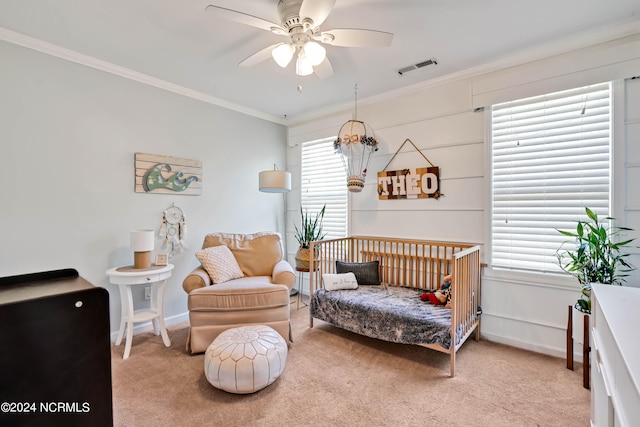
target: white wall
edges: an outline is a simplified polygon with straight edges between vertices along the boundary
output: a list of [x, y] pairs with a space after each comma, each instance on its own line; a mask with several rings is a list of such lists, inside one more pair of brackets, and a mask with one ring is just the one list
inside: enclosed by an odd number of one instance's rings
[[[640, 229], [640, 192], [637, 187], [640, 182], [640, 73], [633, 79], [625, 79], [622, 90], [623, 94], [617, 103], [624, 113], [617, 118], [620, 139], [624, 141], [619, 150], [620, 154], [615, 160], [617, 168], [620, 173], [614, 176], [618, 183], [617, 205], [615, 214], [623, 224], [627, 224], [635, 229]], [[636, 250], [629, 261], [635, 266], [640, 268], [640, 250]], [[640, 272], [636, 271], [629, 280], [630, 284], [640, 287]], [[640, 235], [635, 244], [640, 246]]]
[[[374, 127], [381, 148], [371, 156], [365, 189], [360, 193], [351, 195], [351, 232], [355, 235], [376, 235], [411, 238], [415, 237], [482, 244], [484, 240], [483, 217], [484, 148], [483, 114], [471, 112], [469, 95], [470, 81], [463, 80], [380, 103], [363, 106], [358, 108], [360, 118]], [[429, 167], [428, 162], [407, 142], [395, 158], [391, 159], [406, 139], [410, 139], [431, 163], [440, 167], [441, 187], [442, 196], [438, 199], [390, 200], [379, 200], [377, 192], [377, 174], [391, 161], [386, 170], [398, 170], [410, 167]], [[444, 223], [456, 226], [441, 227]]]
[[[299, 142], [332, 135], [351, 114], [351, 110], [289, 128], [289, 149], [284, 148], [284, 127], [0, 41], [0, 148], [4, 179], [0, 189], [0, 219], [4, 233], [0, 254], [0, 276], [71, 267], [92, 283], [110, 290], [112, 331], [117, 328], [121, 310], [117, 288], [109, 284], [104, 271], [111, 267], [132, 263], [128, 231], [133, 228], [158, 228], [163, 210], [173, 202], [184, 209], [188, 220], [187, 251], [170, 260], [177, 266], [169, 285], [165, 307], [169, 322], [186, 318], [186, 295], [181, 288], [181, 281], [198, 263], [193, 254], [208, 231], [252, 232], [262, 230], [283, 231], [282, 196], [257, 192], [257, 172], [286, 164], [293, 175], [293, 191], [287, 195], [287, 248], [291, 261], [297, 247], [291, 229], [299, 207]], [[486, 132], [483, 112], [474, 112], [474, 94], [487, 82], [505, 81], [489, 75], [446, 80], [394, 98], [359, 105], [359, 118], [373, 126], [380, 141], [380, 150], [372, 156], [366, 188], [361, 193], [351, 194], [351, 233], [356, 234], [464, 241], [488, 246]], [[563, 356], [567, 306], [575, 301], [578, 289], [571, 281], [550, 277], [506, 275], [486, 270], [483, 279], [483, 335], [488, 339]], [[621, 224], [640, 230], [640, 196], [636, 190], [640, 165], [640, 92], [638, 80], [627, 80], [620, 89], [615, 127], [615, 208]], [[443, 198], [437, 199], [378, 201], [374, 178], [407, 137], [441, 170]], [[133, 158], [135, 151], [203, 160], [204, 187], [202, 196], [138, 194], [133, 191]], [[518, 84], [535, 90], [558, 89], [554, 74], [567, 81], [566, 73], [582, 73], [561, 57], [519, 67]], [[639, 75], [638, 61], [618, 42], [614, 50], [625, 57], [614, 69], [629, 76]], [[407, 146], [388, 169], [423, 166], [423, 158]], [[531, 85], [523, 75], [535, 75], [541, 64], [556, 71]], [[629, 282], [640, 285], [640, 272], [636, 272]], [[615, 62], [615, 54], [594, 56]], [[141, 291], [136, 294], [136, 305], [144, 305]], [[582, 54], [602, 53], [602, 45]], [[633, 254], [634, 265], [640, 266], [640, 253]], [[492, 87], [503, 96], [510, 88]]]
[[[380, 150], [372, 156], [365, 188], [362, 192], [350, 195], [351, 234], [360, 235], [407, 237], [468, 242], [483, 245], [483, 259], [488, 262], [490, 201], [490, 171], [486, 161], [488, 154], [487, 120], [484, 112], [474, 112], [484, 97], [490, 99], [489, 93], [499, 94], [503, 99], [511, 94], [515, 98], [557, 90], [568, 82], [586, 84], [607, 75], [606, 70], [613, 70], [612, 78], [640, 74], [640, 52], [636, 48], [638, 36], [600, 45], [491, 73], [444, 81], [395, 97], [358, 106], [358, 118], [372, 126], [380, 140]], [[482, 307], [482, 334], [487, 339], [558, 356], [564, 356], [567, 310], [579, 296], [578, 286], [572, 279], [558, 275], [510, 274], [486, 268], [483, 274]], [[623, 206], [618, 223], [640, 231], [640, 195], [634, 189], [640, 178], [640, 151], [638, 144], [640, 128], [640, 109], [638, 80], [628, 80], [626, 90], [618, 91], [621, 110], [626, 121], [614, 123], [615, 149], [614, 157], [616, 206]], [[379, 200], [376, 190], [376, 173], [381, 171], [406, 138], [411, 139], [431, 162], [441, 168], [441, 190], [444, 196], [439, 199], [401, 200]], [[288, 166], [299, 179], [299, 143], [307, 134], [317, 138], [335, 135], [341, 123], [329, 129], [330, 117], [298, 124], [289, 129]], [[410, 146], [406, 146], [387, 170], [426, 165], [424, 159]], [[636, 271], [628, 283], [640, 285], [640, 272]], [[640, 256], [635, 252], [632, 261], [640, 268]], [[295, 194], [291, 194], [289, 208], [295, 204]], [[290, 253], [295, 252], [295, 244], [290, 242]], [[294, 218], [289, 218], [287, 226], [291, 228]], [[616, 65], [608, 67], [607, 60]], [[491, 91], [486, 89], [491, 82]]]
[[[199, 248], [206, 233], [214, 231], [251, 232], [266, 230], [282, 231], [283, 201], [279, 195], [258, 192], [258, 173], [277, 164], [284, 166], [286, 155], [286, 130], [283, 126], [245, 115], [4, 42], [0, 42], [0, 150], [3, 178], [0, 188], [0, 223], [3, 229], [0, 250], [0, 277], [63, 268], [75, 268], [89, 282], [109, 289], [112, 333], [119, 326], [120, 298], [117, 287], [109, 284], [105, 271], [112, 267], [132, 264], [133, 259], [129, 244], [129, 231], [134, 228], [159, 228], [163, 211], [173, 203], [183, 208], [187, 219], [187, 251], [169, 260], [176, 266], [168, 285], [164, 309], [169, 322], [186, 319], [186, 295], [181, 287], [182, 280], [198, 263], [193, 253]], [[144, 194], [134, 192], [134, 152], [142, 152], [201, 160], [203, 164], [203, 190], [200, 196]], [[137, 305], [145, 305], [141, 288], [135, 295]]]
[[[567, 317], [567, 307], [574, 304], [579, 295], [576, 281], [551, 275], [535, 274], [511, 274], [487, 268], [483, 276], [483, 333], [488, 339], [559, 356], [565, 356]], [[640, 55], [640, 50], [630, 48], [637, 44], [637, 37], [629, 37], [627, 49], [622, 49], [619, 43], [608, 43], [627, 60], [632, 52], [635, 56], [635, 60], [615, 62], [615, 57], [609, 58], [616, 63], [610, 67], [603, 60], [598, 64], [596, 76], [607, 79], [601, 73], [602, 69], [615, 68], [615, 72], [609, 78], [615, 78], [625, 75], [627, 79], [619, 79], [614, 83], [613, 146], [613, 213], [617, 220], [616, 225], [635, 229], [627, 236], [640, 242], [640, 198], [634, 189], [638, 181], [639, 160], [638, 153], [637, 125], [640, 121], [640, 110], [637, 99], [639, 91], [637, 81], [629, 78], [640, 74], [640, 67], [637, 59]], [[540, 62], [555, 63], [554, 73], [547, 71], [547, 75], [558, 74], [560, 79], [549, 78], [549, 91], [558, 90], [558, 81], [573, 81], [577, 83], [593, 83], [593, 70], [580, 70], [566, 69], [558, 65], [564, 62], [574, 68], [575, 63], [559, 57], [552, 60], [539, 61], [531, 64], [531, 70], [522, 65], [522, 72], [538, 77], [532, 70], [539, 70]], [[605, 58], [613, 53], [603, 50], [603, 45], [597, 45], [593, 50], [585, 49], [581, 52], [584, 56]], [[582, 328], [580, 325], [575, 336], [574, 355], [581, 358]], [[640, 287], [640, 270], [635, 270], [627, 279], [627, 285]], [[635, 267], [640, 268], [640, 252], [637, 248], [630, 248], [630, 261]], [[577, 60], [578, 56], [573, 52], [570, 57]], [[531, 85], [524, 83], [525, 90], [529, 90]], [[515, 87], [514, 92], [519, 94], [520, 88]], [[544, 90], [544, 85], [540, 85], [538, 90]]]

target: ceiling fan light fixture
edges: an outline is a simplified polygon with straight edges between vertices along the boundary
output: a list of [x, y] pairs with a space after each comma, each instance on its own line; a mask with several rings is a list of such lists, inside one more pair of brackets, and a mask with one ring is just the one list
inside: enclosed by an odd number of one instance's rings
[[305, 45], [303, 49], [305, 54], [312, 66], [317, 66], [325, 60], [326, 56], [326, 49], [318, 43], [312, 41], [308, 41]]
[[315, 72], [320, 78], [327, 78], [335, 74], [325, 49], [320, 43], [334, 46], [349, 47], [388, 47], [393, 39], [393, 33], [367, 29], [349, 28], [340, 28], [324, 31], [320, 28], [335, 6], [336, 0], [278, 0], [276, 9], [279, 20], [278, 24], [247, 13], [211, 4], [204, 8], [207, 12], [228, 20], [233, 21], [278, 35], [289, 37], [288, 42], [272, 44], [256, 52], [237, 65], [244, 67], [252, 66], [267, 60], [270, 54], [276, 63], [283, 68], [289, 65], [294, 56], [296, 57], [296, 75], [305, 76]]
[[300, 76], [305, 76], [309, 75], [313, 73], [313, 67], [311, 63], [303, 51], [301, 50], [297, 57], [296, 66], [296, 74]]
[[280, 67], [285, 68], [290, 62], [293, 56], [294, 52], [294, 48], [290, 44], [284, 43], [274, 48], [271, 53], [274, 60]]

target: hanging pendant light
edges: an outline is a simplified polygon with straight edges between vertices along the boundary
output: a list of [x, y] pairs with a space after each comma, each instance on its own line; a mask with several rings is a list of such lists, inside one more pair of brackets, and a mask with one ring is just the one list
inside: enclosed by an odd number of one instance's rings
[[357, 83], [355, 86], [355, 110], [354, 119], [348, 121], [342, 125], [338, 133], [338, 137], [334, 142], [334, 148], [336, 152], [342, 155], [343, 164], [347, 175], [347, 187], [350, 192], [360, 192], [364, 187], [368, 164], [372, 152], [377, 151], [377, 146], [378, 142], [376, 138], [373, 129], [363, 121], [357, 120]]

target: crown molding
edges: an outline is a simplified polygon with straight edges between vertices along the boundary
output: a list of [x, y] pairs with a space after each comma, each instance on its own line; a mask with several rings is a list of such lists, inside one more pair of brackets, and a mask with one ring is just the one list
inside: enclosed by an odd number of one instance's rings
[[91, 68], [144, 84], [220, 107], [282, 125], [286, 125], [286, 121], [279, 117], [271, 115], [237, 104], [176, 84], [105, 61], [20, 33], [10, 30], [0, 26], [0, 40], [10, 43]]
[[[293, 126], [349, 110], [353, 107], [351, 103], [340, 104], [320, 109], [311, 113], [283, 118], [275, 116], [237, 104], [182, 86], [102, 60], [4, 28], [0, 26], [0, 39], [7, 42], [118, 76], [217, 106], [285, 126]], [[381, 102], [434, 87], [476, 77], [493, 72], [554, 56], [640, 33], [640, 20], [634, 20], [618, 26], [584, 32], [564, 39], [525, 50], [520, 53], [457, 72], [434, 78], [365, 98], [358, 99], [359, 106]]]

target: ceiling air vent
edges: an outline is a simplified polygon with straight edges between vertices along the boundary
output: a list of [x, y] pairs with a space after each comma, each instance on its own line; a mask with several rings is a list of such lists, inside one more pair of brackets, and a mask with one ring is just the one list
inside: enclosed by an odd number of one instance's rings
[[433, 58], [427, 60], [402, 68], [397, 71], [400, 76], [401, 76], [410, 71], [416, 70], [429, 66], [434, 66], [438, 64], [437, 60]]

